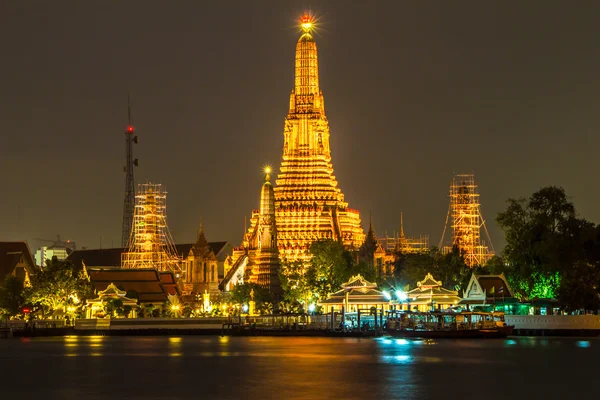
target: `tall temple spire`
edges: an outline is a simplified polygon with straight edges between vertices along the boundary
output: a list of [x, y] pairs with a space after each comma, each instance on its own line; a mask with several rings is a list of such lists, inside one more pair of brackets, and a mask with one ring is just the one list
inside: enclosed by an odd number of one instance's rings
[[317, 47], [312, 34], [314, 28], [312, 16], [306, 15], [301, 19], [303, 34], [299, 39], [296, 46], [295, 69], [295, 86], [294, 91], [297, 96], [320, 95], [319, 84]]
[[284, 140], [282, 161], [274, 190], [277, 228], [277, 238], [280, 255], [290, 261], [309, 258], [308, 249], [314, 240], [331, 239], [340, 241], [348, 248], [358, 249], [363, 243], [365, 235], [361, 225], [359, 212], [349, 208], [333, 172], [329, 139], [330, 131], [324, 108], [324, 99], [319, 84], [317, 46], [313, 36], [314, 20], [312, 16], [304, 15], [300, 22], [303, 33], [296, 44], [295, 65], [295, 82], [290, 97], [290, 105], [284, 125]]

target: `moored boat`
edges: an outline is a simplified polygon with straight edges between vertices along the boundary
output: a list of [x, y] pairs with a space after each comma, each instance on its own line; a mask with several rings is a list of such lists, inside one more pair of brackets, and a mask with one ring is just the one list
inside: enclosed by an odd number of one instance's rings
[[504, 313], [496, 312], [418, 312], [390, 311], [388, 315], [385, 331], [389, 335], [397, 337], [434, 338], [504, 338], [512, 333], [514, 326], [507, 325], [504, 320]]

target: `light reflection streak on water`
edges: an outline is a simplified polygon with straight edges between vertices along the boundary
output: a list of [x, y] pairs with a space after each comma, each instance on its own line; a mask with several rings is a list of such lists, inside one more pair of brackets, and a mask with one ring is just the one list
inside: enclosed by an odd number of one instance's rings
[[591, 345], [590, 341], [577, 341], [576, 344], [577, 347], [583, 348], [587, 348], [591, 347]]

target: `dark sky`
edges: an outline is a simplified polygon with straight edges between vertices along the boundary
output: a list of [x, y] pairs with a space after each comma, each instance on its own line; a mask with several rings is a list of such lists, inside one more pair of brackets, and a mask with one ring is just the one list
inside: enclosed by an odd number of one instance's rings
[[600, 186], [598, 182], [600, 59], [599, 2], [441, 2], [259, 1], [14, 1], [4, 1], [0, 7], [0, 124], [1, 240], [29, 240], [34, 248], [41, 244], [31, 238], [71, 238], [80, 246], [119, 246], [124, 186], [124, 128], [127, 116], [127, 95], [131, 92], [135, 125], [141, 143], [134, 148], [141, 165], [136, 171], [136, 181], [148, 179], [166, 184], [168, 192], [168, 222], [176, 242], [193, 242], [202, 212], [207, 238], [239, 244], [246, 217], [258, 204], [262, 165], [269, 162], [278, 169], [281, 156], [283, 125], [293, 84], [295, 43], [300, 34], [295, 22], [308, 6], [320, 17], [319, 50], [321, 86], [331, 127], [331, 145], [335, 174], [351, 207], [361, 210], [365, 228], [371, 209], [376, 232], [397, 230], [399, 213], [403, 211], [407, 235], [429, 234], [433, 245], [440, 239], [448, 206], [448, 186], [454, 173], [473, 171], [480, 186], [483, 213], [498, 251], [503, 245], [503, 236], [494, 219], [509, 197], [527, 196], [544, 185], [563, 186], [583, 217], [600, 223]]

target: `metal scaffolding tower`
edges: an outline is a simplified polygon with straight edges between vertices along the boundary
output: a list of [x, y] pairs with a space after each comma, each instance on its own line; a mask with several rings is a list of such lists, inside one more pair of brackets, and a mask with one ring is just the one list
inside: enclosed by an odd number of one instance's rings
[[[453, 177], [449, 195], [450, 201], [446, 222], [440, 243], [440, 249], [445, 252], [451, 251], [452, 247], [456, 246], [464, 256], [466, 264], [471, 267], [478, 265], [484, 265], [494, 254], [493, 247], [480, 209], [479, 196], [473, 174], [458, 174]], [[453, 230], [452, 245], [445, 244], [444, 240], [449, 221]], [[481, 240], [481, 228], [484, 227], [487, 243]]]
[[160, 271], [172, 271], [178, 279], [182, 276], [181, 260], [177, 253], [174, 243], [166, 222], [166, 193], [161, 184], [145, 183], [138, 185], [138, 191], [135, 197], [135, 211], [133, 221], [133, 228], [127, 252], [122, 253], [121, 262], [122, 268], [154, 268]]
[[132, 224], [134, 212], [134, 198], [135, 194], [134, 187], [134, 166], [138, 166], [138, 159], [133, 159], [133, 144], [138, 142], [137, 138], [134, 134], [134, 126], [132, 125], [131, 108], [128, 98], [128, 124], [125, 130], [126, 152], [126, 162], [123, 169], [126, 175], [124, 205], [122, 227], [122, 247], [126, 248], [129, 242], [132, 228]]

